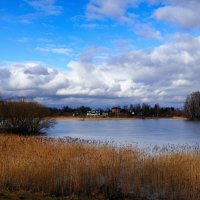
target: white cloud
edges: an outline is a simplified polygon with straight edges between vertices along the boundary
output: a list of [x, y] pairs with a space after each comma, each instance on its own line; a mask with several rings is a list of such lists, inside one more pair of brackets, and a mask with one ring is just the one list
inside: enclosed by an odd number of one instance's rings
[[145, 38], [156, 39], [156, 40], [160, 40], [162, 39], [162, 35], [160, 31], [153, 28], [151, 25], [147, 24], [138, 24], [133, 28], [135, 29], [134, 32], [141, 36], [145, 36]]
[[88, 19], [100, 19], [107, 18], [116, 19], [122, 21], [129, 21], [132, 16], [127, 14], [127, 9], [131, 7], [135, 7], [135, 2], [131, 0], [114, 0], [116, 1], [110, 0], [90, 0], [90, 1], [87, 6], [87, 11], [86, 15]]
[[[138, 8], [138, 7], [140, 3], [146, 1], [144, 0], [135, 0], [137, 1], [129, 0], [114, 0], [116, 1], [110, 0], [90, 0], [90, 1], [87, 6], [86, 11], [86, 18], [89, 20], [101, 20], [110, 19], [117, 22], [121, 24], [125, 24], [130, 30], [139, 35], [147, 38], [159, 40], [162, 38], [161, 32], [157, 30], [155, 30], [151, 24], [142, 21], [141, 19], [142, 19], [139, 13], [136, 14], [136, 13], [134, 9]], [[152, 16], [147, 16], [148, 19]]]
[[178, 79], [178, 80], [171, 81], [173, 82], [171, 83], [175, 86], [188, 86], [192, 85], [191, 81], [187, 80]]
[[[200, 8], [200, 1], [198, 0], [145, 0], [114, 0], [90, 0], [86, 8], [86, 18], [90, 20], [101, 20], [110, 19], [127, 25], [130, 30], [139, 35], [143, 36], [147, 38], [156, 39], [160, 40], [165, 31], [158, 30], [154, 28], [154, 20], [151, 24], [147, 23], [152, 20], [152, 17], [157, 20], [175, 25], [184, 29], [191, 30], [200, 27], [200, 14], [199, 16]], [[145, 2], [150, 6], [149, 10], [145, 12], [141, 8], [139, 12], [135, 12], [140, 4]], [[150, 7], [155, 3], [158, 7], [156, 8]]]
[[[57, 16], [62, 14], [63, 12], [63, 7], [57, 4], [58, 0], [22, 0], [25, 4], [26, 5], [33, 9], [33, 10], [26, 13], [17, 15], [15, 14], [1, 14], [0, 19], [8, 22], [19, 22], [25, 24], [30, 24], [35, 20], [44, 17], [53, 16]], [[26, 42], [26, 40], [23, 40], [23, 38], [18, 41], [20, 42]], [[20, 6], [24, 7], [24, 5], [22, 3]]]
[[42, 52], [51, 53], [65, 55], [69, 55], [72, 51], [71, 49], [63, 47], [37, 47], [36, 50]]
[[24, 71], [25, 74], [40, 75], [48, 75], [49, 74], [48, 70], [44, 67], [39, 65], [35, 65], [37, 66], [30, 67]]
[[37, 11], [46, 15], [60, 15], [62, 12], [62, 8], [63, 7], [56, 5], [57, 0], [24, 0], [26, 3]]
[[119, 55], [113, 55], [113, 51], [108, 52], [107, 56], [100, 59], [98, 57], [101, 52], [101, 48], [96, 48], [85, 51], [82, 55], [79, 60], [73, 60], [68, 63], [69, 71], [59, 71], [52, 68], [48, 67], [41, 63], [30, 62], [24, 63], [11, 63], [0, 66], [1, 73], [0, 84], [1, 84], [0, 93], [6, 96], [28, 96], [47, 99], [50, 103], [50, 99], [58, 104], [65, 102], [73, 104], [73, 102], [89, 105], [107, 105], [125, 103], [135, 103], [144, 101], [148, 101], [152, 103], [158, 102], [167, 104], [176, 102], [181, 103], [185, 100], [186, 95], [194, 91], [199, 90], [200, 81], [199, 77], [200, 71], [200, 37], [197, 37], [176, 35], [172, 41], [148, 51], [142, 50], [138, 51], [134, 50], [125, 51]]
[[8, 69], [3, 68], [2, 70], [0, 67], [0, 79], [5, 79], [10, 77], [10, 73]]
[[172, 0], [166, 0], [166, 5], [157, 9], [154, 14], [154, 17], [158, 20], [173, 23], [171, 24], [175, 24], [181, 27], [181, 28], [190, 29], [200, 27], [200, 14], [199, 16], [200, 8], [200, 4], [199, 0]]

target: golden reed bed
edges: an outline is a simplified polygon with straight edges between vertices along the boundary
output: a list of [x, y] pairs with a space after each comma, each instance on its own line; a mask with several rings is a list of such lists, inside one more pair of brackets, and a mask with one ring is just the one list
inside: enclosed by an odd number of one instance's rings
[[180, 199], [189, 200], [196, 200], [200, 199], [200, 155], [198, 150], [190, 151], [186, 149], [178, 152], [174, 149], [165, 152], [152, 155], [147, 154], [130, 146], [120, 147], [115, 147], [113, 144], [78, 140], [68, 138], [62, 139], [56, 139], [41, 137], [26, 137], [2, 135], [0, 137], [0, 190], [7, 189], [17, 191], [21, 190], [35, 192], [43, 192], [50, 195], [69, 196], [69, 195], [90, 196], [94, 196], [98, 197], [102, 196], [106, 199], [123, 199], [123, 197], [134, 199], [133, 196], [140, 196], [152, 199], [159, 199], [176, 200]]

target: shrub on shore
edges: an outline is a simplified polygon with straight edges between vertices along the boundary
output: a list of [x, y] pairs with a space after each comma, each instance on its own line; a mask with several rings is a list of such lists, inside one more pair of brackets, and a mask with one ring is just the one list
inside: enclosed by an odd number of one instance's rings
[[53, 126], [54, 122], [52, 119], [48, 119], [46, 118], [49, 114], [49, 110], [45, 107], [39, 104], [39, 103], [27, 101], [1, 101], [0, 104], [0, 129], [1, 133], [3, 131], [8, 133], [26, 135], [36, 135], [44, 133], [47, 129]]
[[116, 147], [110, 144], [101, 143], [89, 141], [75, 140], [69, 138], [61, 139], [56, 139], [40, 137], [1, 136], [0, 137], [0, 189], [21, 190], [36, 192], [43, 192], [50, 195], [67, 196], [75, 194], [81, 196], [102, 196], [111, 199], [123, 199], [124, 196], [141, 196], [146, 197], [150, 196], [154, 199], [158, 199], [165, 198], [169, 200], [174, 199], [195, 200], [200, 199], [200, 159], [198, 151], [187, 151], [172, 153], [165, 152], [160, 154], [152, 155], [148, 155], [129, 146], [123, 147]]

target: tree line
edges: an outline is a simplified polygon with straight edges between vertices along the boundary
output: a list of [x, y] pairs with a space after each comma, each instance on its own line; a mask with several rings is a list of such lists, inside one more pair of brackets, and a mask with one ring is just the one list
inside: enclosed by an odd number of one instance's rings
[[[120, 109], [121, 116], [132, 117], [167, 117], [180, 116], [185, 117], [191, 120], [200, 120], [200, 92], [196, 91], [187, 96], [184, 104], [183, 108], [168, 107], [164, 107], [157, 104], [153, 105], [153, 106], [146, 103], [130, 104], [131, 105], [118, 106]], [[52, 117], [53, 116], [61, 116], [59, 115], [68, 116], [72, 116], [73, 114], [76, 116], [80, 116], [82, 117], [86, 115], [87, 111], [91, 111], [92, 109], [91, 107], [81, 106], [76, 108], [68, 107], [70, 106], [65, 106], [61, 108], [49, 108]], [[96, 110], [100, 110], [101, 113], [105, 112], [110, 113], [111, 113], [112, 108], [108, 108], [104, 109], [100, 108]]]
[[[118, 106], [116, 107], [120, 109], [120, 114], [125, 117], [131, 117], [135, 116], [139, 117], [166, 117], [179, 116], [183, 115], [183, 111], [180, 109], [172, 107], [162, 107], [158, 105], [160, 104], [155, 104], [154, 106], [144, 103], [141, 104], [133, 104], [122, 106]], [[72, 116], [74, 113], [74, 116], [79, 116], [84, 117], [87, 113], [87, 112], [92, 110], [92, 108], [90, 107], [81, 106], [81, 107], [74, 108], [67, 106], [65, 106], [61, 108], [49, 108], [50, 111], [52, 116]], [[104, 109], [100, 108], [96, 110], [99, 110], [101, 113], [106, 112], [111, 115], [109, 116], [112, 116], [112, 108], [108, 108]]]

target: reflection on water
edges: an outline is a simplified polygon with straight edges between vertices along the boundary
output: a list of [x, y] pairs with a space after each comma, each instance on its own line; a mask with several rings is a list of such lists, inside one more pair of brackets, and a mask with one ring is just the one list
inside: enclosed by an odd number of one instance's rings
[[178, 145], [187, 144], [192, 145], [196, 144], [200, 144], [200, 122], [195, 122], [180, 120], [175, 120], [161, 119], [157, 120], [153, 119], [149, 120], [129, 120], [97, 121], [58, 121], [54, 128], [48, 132], [48, 136], [59, 137], [66, 137], [64, 136], [76, 137], [85, 139], [106, 140], [111, 140], [118, 143], [123, 143], [145, 145], [155, 145], [180, 144]]

